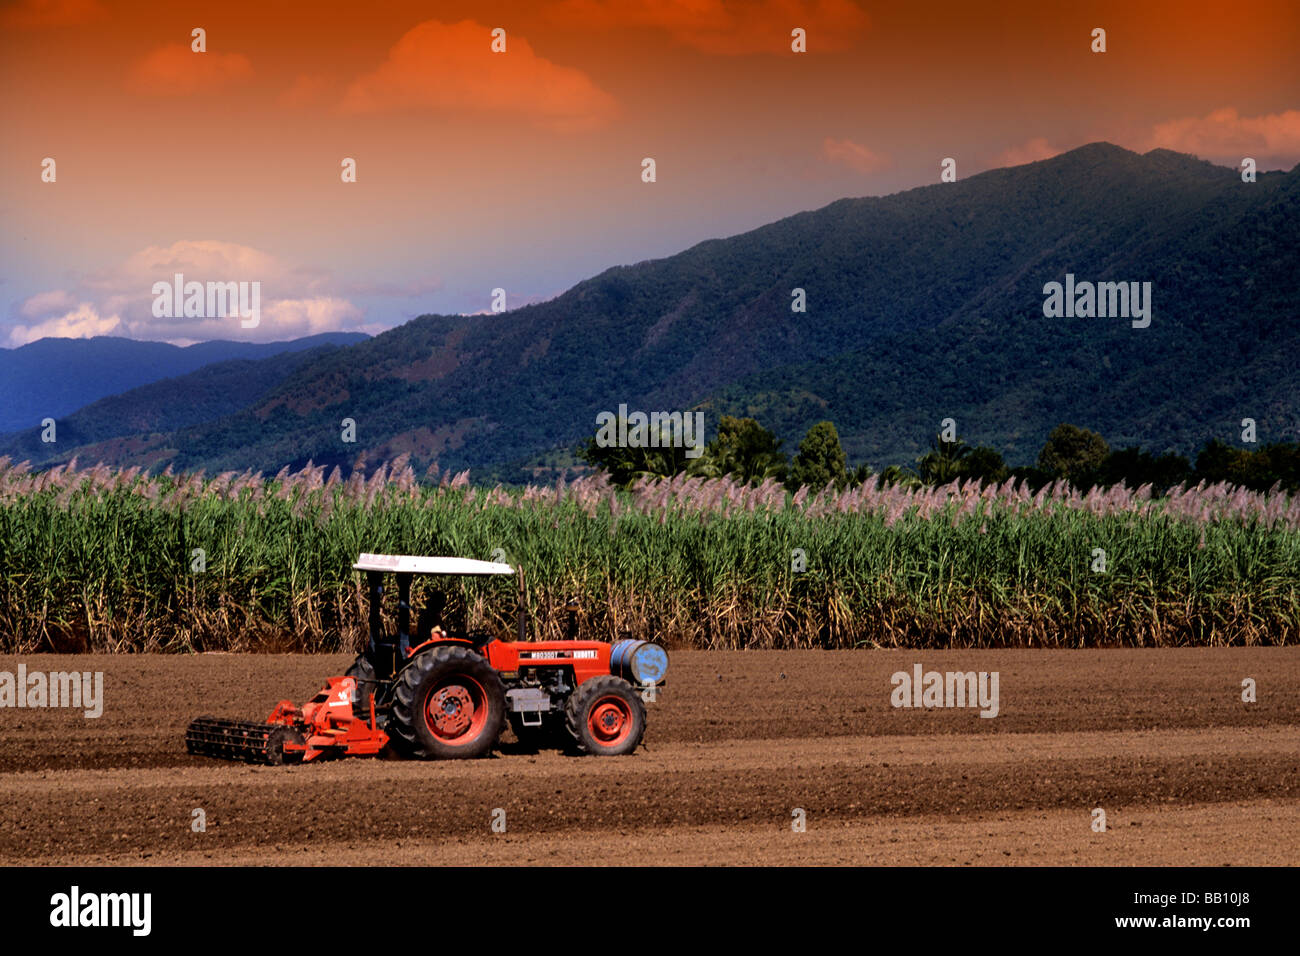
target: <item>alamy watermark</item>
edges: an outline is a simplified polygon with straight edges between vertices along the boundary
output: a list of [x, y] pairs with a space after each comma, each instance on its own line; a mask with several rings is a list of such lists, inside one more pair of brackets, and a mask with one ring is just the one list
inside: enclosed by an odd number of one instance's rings
[[241, 318], [241, 328], [255, 328], [260, 324], [261, 281], [186, 282], [183, 273], [175, 273], [171, 283], [160, 281], [154, 283], [151, 290], [155, 297], [152, 309], [153, 316], [159, 318], [225, 318], [237, 315]]
[[19, 664], [17, 672], [0, 671], [0, 708], [82, 708], [87, 719], [99, 718], [103, 712], [103, 672], [28, 672], [26, 664]]
[[1066, 273], [1064, 285], [1055, 281], [1046, 283], [1043, 288], [1044, 299], [1043, 314], [1049, 318], [1099, 318], [1114, 317], [1131, 318], [1132, 328], [1147, 328], [1151, 323], [1152, 282], [1098, 282], [1084, 281], [1076, 283], [1073, 273]]
[[130, 928], [133, 935], [139, 937], [148, 936], [151, 931], [152, 894], [147, 892], [95, 893], [82, 891], [78, 885], [72, 885], [68, 893], [56, 893], [51, 896], [50, 925], [57, 928], [102, 927]]
[[980, 718], [995, 718], [999, 711], [999, 672], [924, 672], [921, 663], [916, 663], [911, 673], [900, 671], [893, 674], [890, 681], [894, 688], [891, 694], [891, 705], [896, 708], [948, 708], [980, 707]]
[[701, 456], [704, 448], [704, 412], [628, 412], [626, 404], [619, 404], [617, 413], [603, 411], [596, 415], [597, 432], [594, 440], [598, 447], [643, 448], [686, 448], [685, 457], [694, 459]]

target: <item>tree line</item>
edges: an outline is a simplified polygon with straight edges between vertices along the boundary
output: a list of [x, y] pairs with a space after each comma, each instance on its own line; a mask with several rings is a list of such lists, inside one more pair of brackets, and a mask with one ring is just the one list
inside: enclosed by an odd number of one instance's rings
[[1036, 489], [1063, 478], [1080, 490], [1124, 484], [1133, 489], [1149, 483], [1157, 495], [1184, 484], [1224, 482], [1264, 492], [1277, 485], [1288, 491], [1300, 491], [1300, 443], [1271, 443], [1255, 449], [1235, 447], [1216, 438], [1204, 444], [1193, 460], [1173, 452], [1154, 454], [1134, 446], [1113, 450], [1099, 433], [1064, 422], [1052, 430], [1033, 466], [1009, 466], [998, 450], [936, 435], [929, 449], [909, 466], [889, 465], [876, 475], [866, 463], [850, 466], [833, 422], [821, 421], [809, 428], [792, 457], [781, 450], [782, 441], [752, 418], [722, 416], [715, 438], [694, 458], [682, 447], [603, 447], [593, 435], [579, 453], [580, 460], [608, 474], [614, 483], [625, 487], [641, 477], [670, 477], [684, 472], [695, 477], [726, 477], [754, 485], [773, 478], [793, 491], [802, 486], [846, 488], [874, 479], [893, 484], [940, 485], [957, 480], [999, 484], [1013, 478]]

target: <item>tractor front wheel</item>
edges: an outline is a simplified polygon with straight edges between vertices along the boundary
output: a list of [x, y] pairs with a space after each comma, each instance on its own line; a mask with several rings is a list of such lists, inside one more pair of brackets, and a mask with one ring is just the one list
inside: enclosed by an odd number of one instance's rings
[[444, 645], [434, 647], [415, 655], [397, 677], [393, 693], [393, 708], [388, 730], [412, 756], [423, 758], [471, 758], [487, 754], [496, 743], [502, 731], [506, 715], [504, 689], [497, 673], [484, 658], [468, 648]]
[[579, 750], [592, 755], [613, 756], [631, 754], [641, 742], [646, 725], [645, 710], [641, 698], [627, 681], [611, 675], [589, 678], [571, 695], [565, 709], [566, 725]]

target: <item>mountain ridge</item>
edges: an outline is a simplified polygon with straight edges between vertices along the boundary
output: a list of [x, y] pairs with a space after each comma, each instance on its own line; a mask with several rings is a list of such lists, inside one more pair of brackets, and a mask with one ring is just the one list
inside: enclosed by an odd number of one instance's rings
[[240, 358], [254, 360], [286, 352], [304, 350], [327, 344], [350, 344], [368, 338], [364, 333], [333, 332], [268, 343], [215, 340], [183, 346], [116, 336], [97, 336], [86, 338], [44, 338], [13, 348], [0, 348], [0, 434], [28, 429], [47, 417], [60, 418], [96, 401], [161, 379], [186, 374], [213, 363]]
[[[792, 447], [812, 421], [830, 417], [854, 460], [905, 464], [926, 447], [944, 417], [954, 417], [962, 436], [1026, 461], [1060, 420], [1099, 429], [1111, 440], [1186, 451], [1254, 416], [1263, 441], [1287, 438], [1299, 386], [1274, 359], [1300, 345], [1288, 277], [1300, 274], [1300, 175], [1265, 172], [1246, 185], [1235, 170], [1164, 150], [1140, 154], [1098, 142], [1045, 160], [879, 197], [847, 198], [730, 237], [705, 240], [667, 258], [609, 268], [547, 301], [495, 316], [422, 316], [369, 340], [304, 361], [250, 408], [167, 435], [168, 461], [179, 467], [278, 469], [306, 462], [350, 464], [363, 449], [372, 461], [401, 454], [517, 481], [530, 463], [565, 460], [566, 450], [595, 431], [595, 413], [619, 407], [754, 414]], [[1121, 319], [1051, 320], [1043, 318], [1043, 285], [1069, 274], [1091, 281], [1152, 281], [1155, 304], [1151, 328], [1138, 330]], [[792, 291], [805, 289], [807, 313], [791, 313]], [[345, 417], [356, 421], [356, 444], [340, 441]]]

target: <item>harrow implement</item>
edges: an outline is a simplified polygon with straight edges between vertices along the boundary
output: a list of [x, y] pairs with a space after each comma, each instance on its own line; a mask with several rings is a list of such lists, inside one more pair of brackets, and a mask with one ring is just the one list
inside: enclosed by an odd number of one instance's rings
[[354, 677], [331, 677], [311, 701], [300, 708], [287, 700], [280, 701], [264, 723], [203, 716], [192, 721], [186, 732], [187, 751], [193, 754], [274, 766], [313, 760], [327, 753], [369, 756], [378, 754], [388, 741], [387, 735], [377, 726], [372, 695], [369, 700], [370, 722], [355, 716], [353, 706], [357, 692]]
[[186, 731], [186, 748], [189, 753], [232, 760], [273, 765], [280, 765], [290, 761], [284, 745], [291, 743], [302, 744], [303, 736], [289, 726], [202, 716], [193, 720]]

